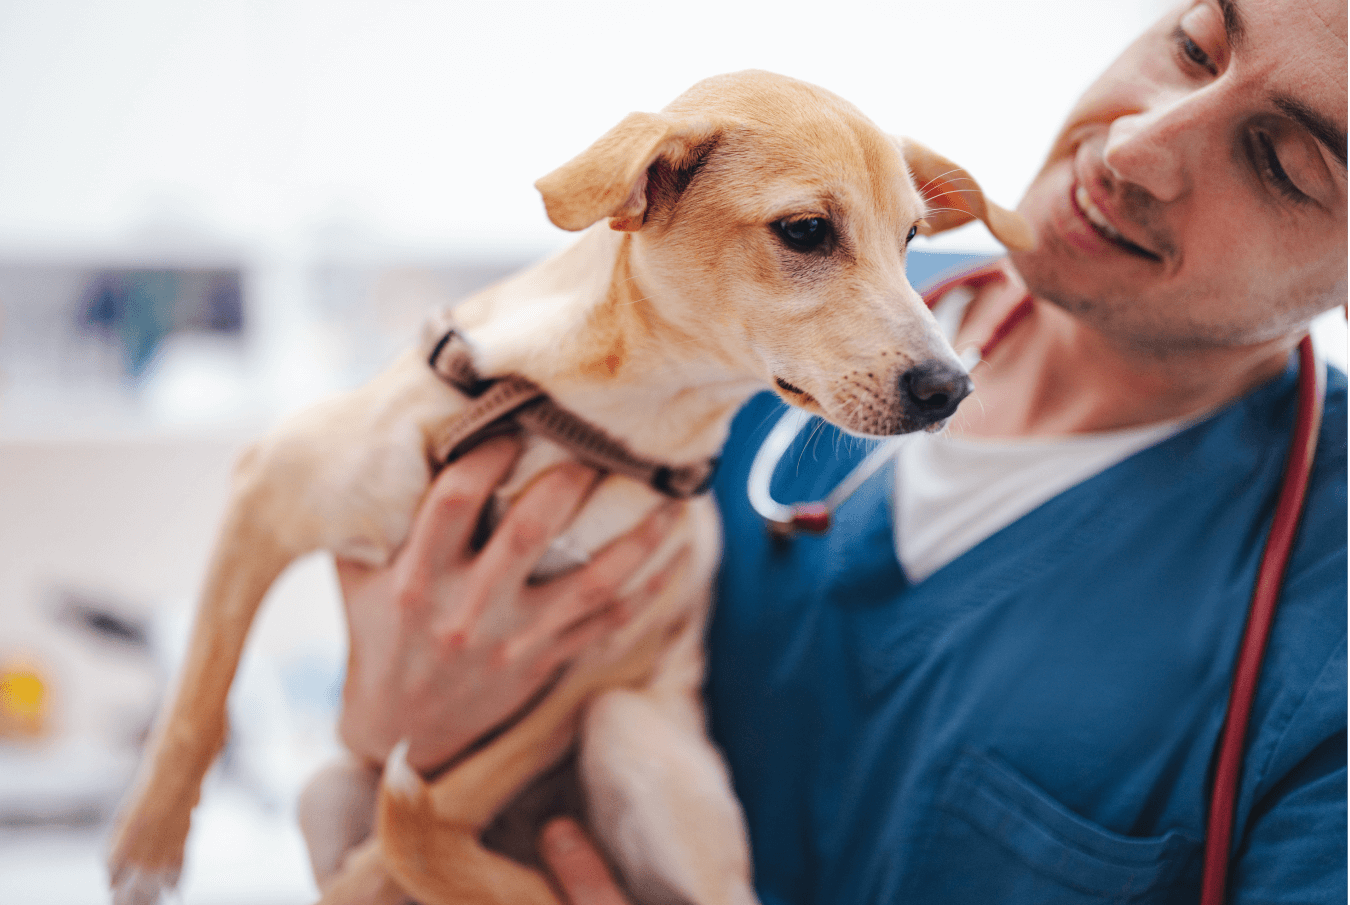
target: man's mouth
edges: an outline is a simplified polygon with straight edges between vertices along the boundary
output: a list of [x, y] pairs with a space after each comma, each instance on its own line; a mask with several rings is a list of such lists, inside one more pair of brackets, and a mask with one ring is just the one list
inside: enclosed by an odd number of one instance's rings
[[1072, 194], [1072, 198], [1076, 208], [1097, 234], [1107, 241], [1130, 253], [1155, 261], [1162, 261], [1160, 256], [1124, 238], [1122, 234], [1112, 226], [1100, 209], [1095, 205], [1087, 191], [1081, 183], [1077, 183]]

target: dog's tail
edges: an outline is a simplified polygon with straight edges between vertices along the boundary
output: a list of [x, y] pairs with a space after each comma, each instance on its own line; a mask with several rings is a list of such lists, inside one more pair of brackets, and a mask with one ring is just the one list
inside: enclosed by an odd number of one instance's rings
[[484, 848], [479, 838], [482, 828], [438, 812], [438, 804], [444, 800], [444, 790], [437, 787], [435, 800], [429, 787], [407, 762], [407, 741], [395, 747], [386, 764], [379, 797], [376, 828], [387, 871], [410, 897], [425, 905], [451, 905], [467, 901], [491, 905], [562, 905], [541, 874]]
[[541, 874], [483, 847], [479, 835], [516, 793], [566, 753], [576, 736], [584, 704], [599, 690], [646, 680], [675, 628], [661, 623], [654, 626], [634, 623], [625, 628], [635, 633], [607, 656], [600, 652], [571, 665], [550, 692], [511, 727], [428, 785], [407, 762], [407, 743], [398, 744], [386, 762], [377, 806], [376, 829], [388, 873], [415, 899], [425, 905], [449, 905], [467, 901], [485, 905], [562, 905]]

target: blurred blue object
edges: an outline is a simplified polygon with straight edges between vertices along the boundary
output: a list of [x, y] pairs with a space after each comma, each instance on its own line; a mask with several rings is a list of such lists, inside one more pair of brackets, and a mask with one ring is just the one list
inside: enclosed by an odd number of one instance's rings
[[941, 278], [975, 266], [994, 257], [987, 253], [975, 253], [924, 251], [911, 248], [907, 258], [907, 276], [915, 289], [921, 291], [927, 286], [936, 283]]
[[91, 280], [86, 300], [80, 312], [81, 325], [99, 332], [121, 346], [125, 374], [137, 379], [146, 372], [165, 337], [178, 329], [238, 334], [243, 324], [242, 296], [238, 271], [190, 272], [174, 270], [104, 271]]

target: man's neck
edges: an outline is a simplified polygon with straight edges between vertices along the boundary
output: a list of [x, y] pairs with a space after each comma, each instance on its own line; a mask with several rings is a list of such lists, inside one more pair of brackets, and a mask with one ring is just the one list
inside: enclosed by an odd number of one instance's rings
[[[1259, 345], [1236, 348], [1207, 348], [1160, 352], [1121, 343], [1050, 303], [1036, 298], [1033, 310], [972, 371], [975, 390], [952, 421], [951, 432], [959, 436], [998, 438], [1068, 435], [1125, 429], [1201, 415], [1239, 397], [1283, 371], [1297, 337], [1286, 337]], [[957, 345], [983, 341], [1024, 296], [1024, 289], [1012, 274], [1008, 280], [991, 283], [980, 291], [962, 328]]]

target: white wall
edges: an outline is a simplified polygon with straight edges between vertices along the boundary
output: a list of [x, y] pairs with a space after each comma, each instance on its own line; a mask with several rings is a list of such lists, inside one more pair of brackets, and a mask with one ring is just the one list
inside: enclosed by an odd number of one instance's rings
[[[564, 241], [544, 217], [531, 182], [581, 149], [631, 109], [657, 109], [702, 76], [748, 67], [776, 70], [822, 84], [852, 100], [887, 130], [912, 134], [964, 164], [1005, 203], [1017, 200], [1071, 100], [1126, 42], [1165, 7], [1165, 0], [900, 0], [888, 3], [586, 2], [189, 2], [162, 0], [117, 3], [5, 0], [0, 15], [0, 250], [108, 245], [132, 238], [287, 247], [338, 233], [419, 248], [531, 253]], [[958, 247], [993, 247], [976, 228], [956, 239]]]
[[[323, 341], [340, 317], [316, 304], [308, 279], [316, 260], [525, 260], [568, 241], [546, 221], [532, 182], [579, 151], [631, 109], [658, 109], [700, 77], [755, 66], [814, 80], [854, 101], [886, 129], [915, 136], [968, 167], [994, 197], [1010, 205], [1020, 197], [1065, 112], [1082, 89], [1170, 0], [919, 0], [810, 2], [449, 2], [445, 0], [123, 0], [0, 0], [0, 258], [56, 257], [103, 264], [119, 260], [230, 258], [248, 269], [249, 356], [215, 369], [220, 411], [284, 413], [364, 374]], [[124, 420], [163, 408], [161, 423], [203, 418], [203, 380], [165, 378], [123, 408], [103, 396], [82, 401], [80, 419]], [[3, 386], [0, 431], [45, 418], [28, 412], [77, 408], [31, 387]], [[938, 247], [983, 251], [997, 247], [977, 223], [937, 240]], [[203, 370], [208, 353], [193, 347], [182, 370]], [[1344, 358], [1344, 332], [1327, 343]], [[357, 340], [366, 326], [343, 314]], [[192, 404], [151, 406], [188, 394]]]

